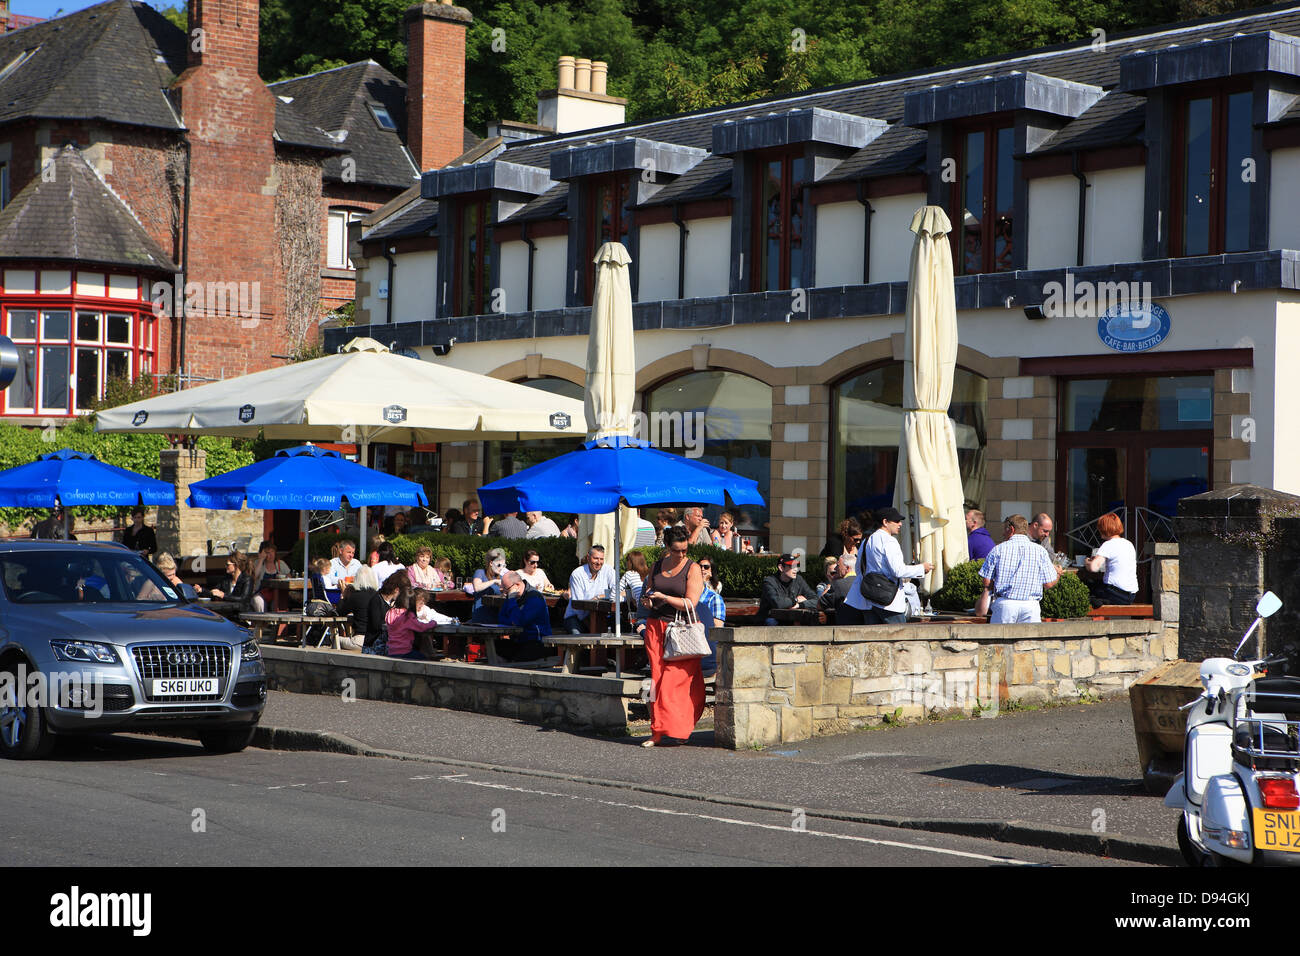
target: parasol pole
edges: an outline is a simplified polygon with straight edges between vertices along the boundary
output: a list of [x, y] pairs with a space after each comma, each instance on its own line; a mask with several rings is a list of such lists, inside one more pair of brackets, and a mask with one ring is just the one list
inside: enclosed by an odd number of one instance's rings
[[615, 561], [614, 565], [616, 581], [616, 586], [614, 590], [615, 603], [613, 611], [615, 624], [614, 635], [616, 639], [621, 639], [621, 613], [623, 601], [623, 590], [621, 582], [621, 545], [620, 522], [621, 501], [616, 504], [614, 511], [614, 541]]
[[[359, 511], [359, 547], [358, 557], [365, 566], [367, 558], [367, 541], [368, 507], [362, 504]], [[363, 431], [359, 446], [360, 450], [360, 464], [364, 467], [369, 467], [368, 460], [368, 451], [369, 447], [368, 434]]]

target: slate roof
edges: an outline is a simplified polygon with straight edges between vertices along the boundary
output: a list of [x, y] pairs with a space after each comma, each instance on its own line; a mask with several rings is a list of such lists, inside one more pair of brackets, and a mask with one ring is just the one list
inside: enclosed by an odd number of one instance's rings
[[[1293, 4], [1235, 13], [1170, 28], [1152, 29], [1109, 37], [1104, 50], [1093, 50], [1091, 37], [1075, 43], [923, 71], [879, 78], [791, 96], [777, 97], [603, 129], [561, 134], [508, 144], [499, 159], [546, 168], [555, 149], [631, 136], [711, 150], [714, 124], [778, 111], [814, 107], [882, 120], [892, 125], [883, 135], [847, 158], [820, 181], [826, 183], [920, 171], [925, 164], [927, 132], [902, 126], [904, 96], [909, 92], [1016, 71], [1028, 71], [1101, 87], [1107, 94], [1039, 146], [1032, 156], [1142, 142], [1145, 115], [1145, 99], [1113, 91], [1120, 78], [1119, 58], [1124, 54], [1268, 30], [1300, 36], [1300, 7]], [[731, 159], [710, 156], [651, 198], [647, 206], [729, 194]], [[510, 219], [534, 218], [554, 204], [542, 196]], [[1300, 121], [1300, 100], [1277, 121]]]
[[0, 36], [0, 71], [30, 50], [34, 53], [0, 82], [0, 123], [25, 118], [91, 119], [173, 130], [183, 128], [164, 91], [185, 68], [186, 55], [185, 34], [149, 6], [128, 0], [111, 0], [54, 20], [44, 21]]
[[53, 160], [53, 176], [36, 176], [0, 213], [0, 260], [29, 260], [64, 261], [126, 267], [136, 270], [179, 271], [166, 252], [151, 238], [122, 200], [101, 180], [75, 147], [69, 146], [59, 151]]
[[[347, 135], [335, 143], [356, 161], [356, 182], [403, 189], [419, 178], [419, 171], [404, 146], [407, 140], [406, 84], [372, 59], [267, 85], [279, 97], [292, 97], [292, 107], [313, 125], [330, 133], [345, 131]], [[343, 155], [326, 160], [322, 169], [326, 180], [343, 181]], [[379, 126], [369, 104], [385, 107], [396, 127], [394, 131]], [[463, 132], [463, 149], [468, 150], [479, 144], [479, 138], [466, 128]]]
[[438, 201], [419, 198], [418, 193], [411, 203], [399, 211], [380, 221], [375, 227], [363, 234], [362, 242], [420, 236], [430, 236], [435, 234], [437, 225]]

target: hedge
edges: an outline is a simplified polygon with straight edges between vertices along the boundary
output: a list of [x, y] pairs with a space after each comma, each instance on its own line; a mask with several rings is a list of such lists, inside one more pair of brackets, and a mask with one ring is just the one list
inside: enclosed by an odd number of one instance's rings
[[[526, 539], [509, 539], [486, 536], [453, 535], [441, 532], [424, 532], [388, 538], [398, 562], [408, 565], [414, 562], [417, 550], [426, 544], [432, 550], [434, 560], [443, 557], [450, 558], [455, 576], [471, 577], [475, 570], [482, 568], [487, 551], [499, 547], [506, 553], [508, 567], [517, 569], [522, 566], [526, 550], [536, 550], [549, 579], [559, 588], [566, 587], [570, 576], [579, 564], [574, 539], [561, 537]], [[693, 546], [689, 552], [692, 558], [711, 557], [726, 597], [759, 597], [763, 577], [776, 573], [777, 554], [745, 555], [709, 546]], [[337, 535], [319, 534], [311, 538], [311, 557], [329, 557]], [[822, 561], [809, 560], [805, 578], [813, 588], [824, 580]], [[296, 571], [302, 568], [302, 543], [299, 539], [286, 561]], [[664, 551], [658, 547], [634, 548], [645, 555], [648, 563], [653, 564]], [[620, 573], [627, 569], [626, 555]]]
[[[66, 448], [93, 454], [101, 461], [158, 479], [160, 468], [159, 453], [170, 446], [166, 435], [146, 433], [99, 433], [94, 430], [93, 416], [84, 416], [59, 427], [37, 428], [0, 423], [0, 469], [6, 469], [33, 462], [43, 455]], [[197, 446], [207, 452], [206, 466], [208, 478], [254, 462], [253, 454], [233, 444], [230, 439], [204, 436], [198, 439]], [[0, 521], [15, 532], [29, 519], [43, 519], [49, 512], [41, 508], [0, 508]], [[130, 509], [112, 506], [77, 506], [77, 515], [88, 518], [118, 518], [128, 514]]]

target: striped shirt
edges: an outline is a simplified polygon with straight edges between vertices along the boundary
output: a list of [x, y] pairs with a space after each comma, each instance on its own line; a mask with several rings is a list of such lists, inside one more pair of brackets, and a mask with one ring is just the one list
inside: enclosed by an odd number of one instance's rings
[[1057, 581], [1057, 572], [1044, 548], [1024, 535], [1017, 534], [995, 547], [986, 557], [980, 571], [981, 578], [991, 580], [994, 597], [1005, 600], [1022, 601], [1039, 601], [1042, 596], [1043, 585]]

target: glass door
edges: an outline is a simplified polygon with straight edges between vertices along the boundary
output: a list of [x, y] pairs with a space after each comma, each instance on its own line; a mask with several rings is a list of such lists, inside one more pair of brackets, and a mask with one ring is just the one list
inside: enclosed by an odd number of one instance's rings
[[1073, 563], [1090, 554], [1096, 542], [1095, 523], [1098, 517], [1112, 511], [1120, 513], [1128, 530], [1129, 449], [1123, 445], [1074, 447], [1064, 451], [1065, 499], [1063, 534], [1057, 534], [1053, 543], [1056, 550], [1065, 552]]

